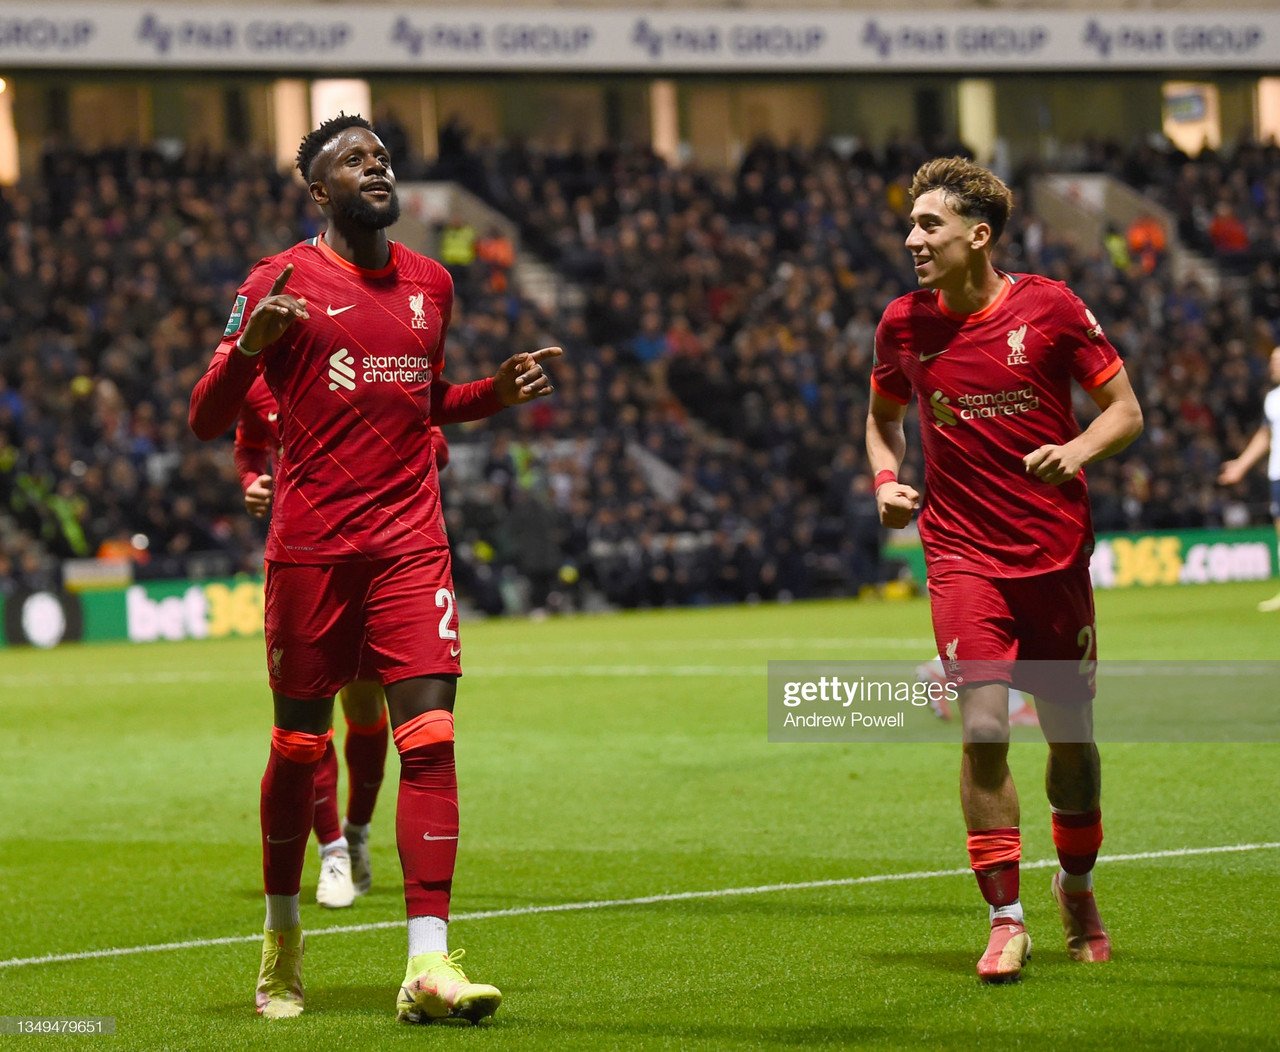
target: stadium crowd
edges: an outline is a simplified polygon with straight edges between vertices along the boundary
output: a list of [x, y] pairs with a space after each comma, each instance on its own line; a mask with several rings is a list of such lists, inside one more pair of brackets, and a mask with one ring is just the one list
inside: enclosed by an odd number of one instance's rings
[[[520, 223], [524, 242], [584, 290], [586, 307], [547, 315], [521, 297], [509, 278], [510, 246], [453, 240], [449, 262], [459, 289], [447, 357], [454, 376], [488, 375], [512, 350], [559, 342], [568, 354], [555, 370], [556, 398], [449, 434], [458, 455], [444, 480], [459, 591], [486, 610], [600, 599], [625, 607], [849, 592], [881, 578], [880, 529], [861, 450], [875, 323], [885, 304], [915, 285], [902, 244], [910, 174], [924, 157], [956, 146], [903, 141], [847, 154], [755, 144], [734, 173], [670, 168], [643, 149], [549, 154], [520, 145], [479, 152], [455, 129], [431, 175], [458, 177]], [[187, 397], [217, 343], [238, 282], [251, 262], [316, 233], [318, 220], [301, 186], [264, 159], [124, 148], [89, 154], [63, 148], [48, 151], [38, 177], [0, 197], [0, 589], [51, 585], [63, 558], [115, 553], [135, 560], [138, 576], [167, 577], [259, 569], [262, 529], [244, 513], [229, 443], [202, 447], [186, 429]], [[1240, 449], [1259, 417], [1266, 358], [1280, 325], [1275, 212], [1280, 176], [1273, 147], [1246, 146], [1246, 177], [1222, 161], [1169, 162], [1165, 187], [1192, 202], [1219, 201], [1250, 208], [1252, 296], [1210, 291], [1106, 250], [1079, 254], [1023, 210], [1006, 231], [1000, 265], [1065, 279], [1094, 310], [1125, 359], [1147, 413], [1147, 436], [1126, 455], [1089, 469], [1098, 529], [1239, 525], [1266, 512], [1263, 479], [1224, 492], [1213, 484], [1218, 465]], [[903, 477], [919, 479], [919, 462], [907, 462]], [[1134, 159], [1104, 157], [1123, 172]]]

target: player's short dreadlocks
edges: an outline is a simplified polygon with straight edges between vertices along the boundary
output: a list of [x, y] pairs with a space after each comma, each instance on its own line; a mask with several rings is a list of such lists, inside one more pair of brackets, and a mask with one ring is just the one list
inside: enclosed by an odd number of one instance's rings
[[295, 164], [305, 181], [311, 182], [310, 170], [315, 160], [328, 142], [342, 132], [353, 127], [357, 127], [372, 131], [372, 124], [359, 114], [348, 115], [341, 112], [336, 116], [325, 121], [317, 128], [302, 138], [298, 151]]

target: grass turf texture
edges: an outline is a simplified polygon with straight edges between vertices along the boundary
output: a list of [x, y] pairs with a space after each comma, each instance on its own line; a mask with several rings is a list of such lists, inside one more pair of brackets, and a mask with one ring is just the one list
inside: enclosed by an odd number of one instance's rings
[[[4, 652], [0, 665], [0, 884], [5, 890], [0, 960], [222, 937], [244, 941], [110, 958], [0, 967], [0, 1016], [115, 1016], [119, 1048], [511, 1048], [942, 1047], [1201, 1048], [1276, 1047], [1280, 1002], [1280, 921], [1275, 906], [1280, 850], [1102, 864], [1099, 897], [1116, 945], [1116, 961], [1095, 968], [1067, 961], [1046, 868], [1023, 871], [1023, 898], [1036, 948], [1021, 984], [987, 989], [972, 972], [986, 939], [986, 911], [970, 876], [956, 875], [553, 913], [456, 920], [450, 934], [473, 978], [501, 986], [507, 1002], [482, 1028], [397, 1026], [392, 1007], [404, 960], [403, 911], [393, 837], [394, 758], [373, 828], [374, 890], [348, 911], [324, 912], [312, 901], [318, 862], [310, 851], [303, 881], [307, 1010], [300, 1020], [268, 1024], [251, 1010], [262, 912], [257, 812], [270, 720], [260, 641]], [[954, 744], [767, 744], [763, 672], [768, 658], [924, 658], [932, 647], [925, 601], [660, 612], [536, 623], [511, 621], [465, 624], [466, 667], [457, 716], [464, 833], [455, 888], [456, 913], [966, 867]], [[1116, 854], [1279, 840], [1280, 746], [1265, 744], [1129, 744], [1104, 747], [1105, 853]], [[1101, 593], [1097, 600], [1104, 658], [1273, 658], [1278, 621], [1253, 611], [1265, 584]], [[1027, 741], [1011, 754], [1023, 804], [1024, 860], [1053, 857], [1042, 779], [1045, 746]], [[380, 923], [378, 930], [325, 934], [326, 927]], [[41, 1037], [42, 1047], [92, 1039]]]

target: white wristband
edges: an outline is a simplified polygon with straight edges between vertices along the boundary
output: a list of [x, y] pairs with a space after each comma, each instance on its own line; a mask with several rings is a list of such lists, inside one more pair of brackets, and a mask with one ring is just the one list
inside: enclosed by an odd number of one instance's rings
[[243, 355], [247, 357], [255, 357], [262, 353], [261, 349], [255, 352], [251, 352], [246, 349], [238, 338], [235, 345], [236, 349]]

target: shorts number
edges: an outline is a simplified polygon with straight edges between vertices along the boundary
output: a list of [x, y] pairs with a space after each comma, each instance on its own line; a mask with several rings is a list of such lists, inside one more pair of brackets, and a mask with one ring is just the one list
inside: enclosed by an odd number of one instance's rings
[[441, 639], [450, 640], [458, 640], [458, 633], [449, 627], [454, 615], [454, 598], [451, 592], [445, 588], [439, 588], [435, 596], [435, 605], [439, 608], [443, 607], [445, 612], [439, 623], [439, 635]]
[[1077, 636], [1077, 644], [1082, 647], [1082, 654], [1079, 665], [1079, 675], [1093, 685], [1096, 677], [1095, 640], [1095, 629], [1093, 625], [1085, 625], [1080, 630]]

